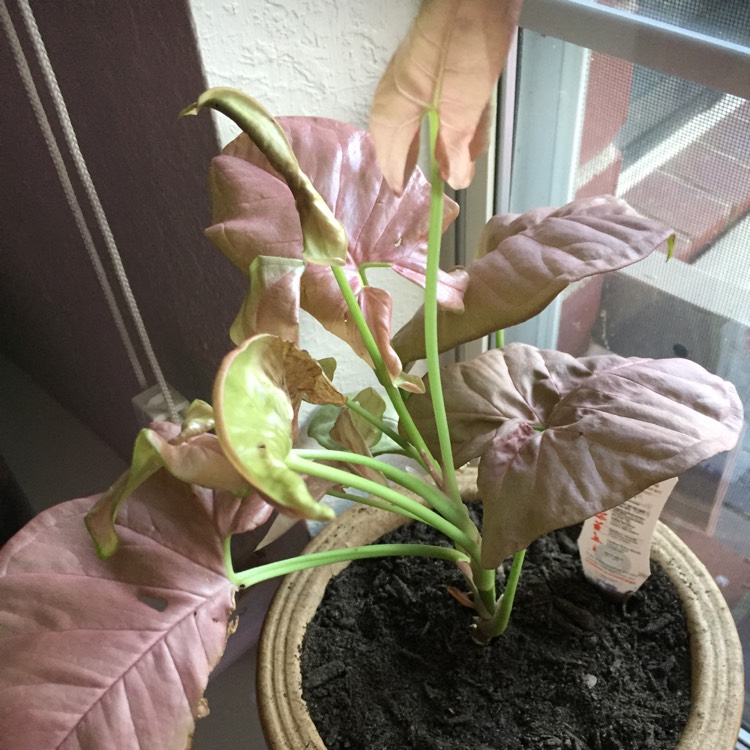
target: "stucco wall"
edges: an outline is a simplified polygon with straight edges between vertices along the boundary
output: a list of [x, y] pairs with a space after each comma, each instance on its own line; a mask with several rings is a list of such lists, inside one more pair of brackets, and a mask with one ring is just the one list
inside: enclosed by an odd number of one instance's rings
[[[316, 115], [338, 118], [361, 127], [366, 127], [373, 91], [396, 45], [410, 24], [419, 5], [418, 0], [266, 0], [225, 1], [221, 0], [190, 0], [190, 6], [207, 82], [211, 86], [231, 86], [243, 89], [260, 100], [276, 115]], [[225, 120], [219, 124], [220, 138], [224, 144], [237, 130]]]
[[[396, 46], [407, 30], [419, 6], [418, 0], [338, 0], [249, 0], [229, 2], [218, 0], [189, 0], [196, 33], [208, 86], [230, 86], [241, 89], [258, 99], [275, 115], [313, 115], [337, 118], [361, 127], [367, 127], [371, 99], [376, 85]], [[347, 347], [303, 313], [301, 344], [316, 356], [336, 356], [339, 364], [336, 378], [339, 388], [353, 390], [374, 380], [369, 369], [352, 355]], [[394, 298], [394, 333], [411, 315], [421, 300], [420, 290], [388, 271], [370, 271], [371, 283], [387, 287]], [[221, 143], [225, 144], [240, 131], [226, 118], [216, 114], [216, 123]]]

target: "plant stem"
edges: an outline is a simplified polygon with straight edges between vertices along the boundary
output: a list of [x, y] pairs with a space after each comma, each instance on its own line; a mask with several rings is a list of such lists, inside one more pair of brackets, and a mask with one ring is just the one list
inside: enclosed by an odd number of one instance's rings
[[517, 589], [526, 553], [525, 549], [517, 552], [514, 556], [504, 591], [491, 622], [485, 623], [483, 628], [481, 622], [478, 628], [482, 635], [482, 639], [487, 642], [493, 638], [502, 635], [507, 628], [510, 618]]
[[402, 437], [395, 431], [390, 428], [380, 419], [352, 399], [348, 397], [346, 407], [355, 412], [390, 438], [404, 449], [413, 448], [409, 442]]
[[424, 455], [428, 461], [435, 462], [425, 442], [415, 425], [406, 407], [401, 393], [393, 383], [377, 344], [368, 326], [354, 293], [343, 269], [337, 266], [331, 266], [331, 270], [339, 286], [353, 320], [361, 336], [366, 349], [372, 361], [374, 371], [379, 381], [386, 391], [399, 417], [400, 421], [409, 439], [419, 453]]
[[382, 501], [371, 496], [354, 495], [354, 494], [341, 491], [328, 491], [328, 495], [360, 504], [401, 515], [411, 520], [416, 521], [421, 520], [405, 509], [384, 501]]
[[223, 545], [225, 569], [226, 569], [228, 579], [232, 581], [236, 574], [234, 570], [231, 552], [231, 534], [224, 539]]
[[359, 415], [382, 432], [385, 435], [402, 447], [405, 452], [412, 458], [418, 462], [426, 471], [429, 471], [427, 464], [417, 449], [407, 440], [402, 437], [395, 431], [388, 427], [382, 420], [378, 418], [352, 399], [348, 399], [346, 404], [349, 409]]
[[360, 278], [365, 286], [369, 286], [366, 276], [366, 271], [370, 268], [391, 268], [391, 263], [387, 262], [372, 262], [359, 265], [358, 269]]
[[446, 560], [455, 563], [468, 561], [467, 556], [458, 550], [448, 547], [414, 544], [381, 544], [323, 551], [263, 565], [238, 573], [231, 572], [228, 579], [237, 587], [248, 587], [269, 579], [297, 571], [350, 560], [394, 556], [426, 557]]
[[[425, 347], [431, 398], [443, 470], [443, 483], [446, 495], [456, 502], [461, 502], [456, 475], [441, 379], [439, 352], [437, 291], [443, 223], [444, 188], [435, 152], [439, 126], [439, 116], [437, 110], [433, 108], [428, 111], [430, 150], [430, 173], [431, 189], [424, 308]], [[484, 606], [488, 612], [494, 612], [496, 607], [495, 580], [495, 571], [482, 569], [478, 558], [473, 557], [471, 565], [475, 586]]]
[[[440, 491], [416, 477], [377, 459], [343, 451], [297, 449], [291, 453], [303, 460], [327, 460], [358, 464], [380, 471], [389, 479], [422, 498], [436, 510], [436, 514], [417, 502], [397, 492], [395, 494], [400, 500], [395, 503], [383, 494], [383, 486], [372, 481], [370, 490], [362, 488], [362, 482], [370, 480], [338, 470], [343, 478], [337, 481], [342, 484], [348, 483], [345, 478], [349, 477], [349, 486], [364, 490], [391, 502], [398, 508], [377, 506], [423, 522], [442, 532], [470, 556], [473, 580], [484, 607], [490, 613], [496, 611], [495, 569], [483, 569], [480, 564], [481, 552], [479, 542], [480, 536], [463, 503], [456, 506]], [[364, 502], [360, 497], [352, 495], [348, 498], [360, 502]], [[313, 473], [310, 469], [293, 466], [297, 470]], [[313, 463], [321, 469], [327, 468]], [[357, 484], [350, 480], [353, 476]]]
[[[353, 453], [325, 450], [327, 451], [291, 451], [286, 460], [286, 466], [295, 471], [324, 479], [368, 493], [387, 501], [407, 511], [420, 520], [438, 530], [450, 539], [478, 564], [480, 552], [478, 542], [464, 531], [435, 511], [391, 488], [360, 476], [334, 467], [307, 460], [302, 454], [318, 456], [325, 460], [344, 461], [365, 465], [374, 468], [376, 464], [382, 464], [376, 460]], [[397, 472], [406, 476], [411, 484], [414, 480], [419, 486], [420, 493], [428, 493], [432, 499], [434, 494], [443, 497], [434, 489], [396, 468], [386, 465], [389, 472]]]
[[431, 397], [441, 455], [444, 485], [448, 496], [460, 503], [460, 497], [456, 477], [444, 400], [441, 383], [437, 318], [438, 314], [437, 293], [443, 218], [444, 187], [435, 154], [435, 149], [439, 125], [439, 117], [436, 110], [431, 109], [428, 114], [430, 149], [431, 194], [429, 219], [427, 259], [424, 306], [425, 345]]
[[472, 561], [472, 572], [475, 585], [484, 606], [488, 612], [494, 612], [497, 607], [495, 578], [496, 574], [495, 569], [486, 569], [477, 564]]
[[466, 523], [468, 516], [462, 503], [460, 513], [445, 495], [433, 486], [423, 481], [418, 477], [383, 461], [354, 452], [312, 449], [293, 449], [292, 453], [300, 458], [315, 461], [336, 461], [365, 466], [380, 472], [387, 478], [422, 498], [440, 514], [458, 528], [468, 533], [474, 529], [473, 523], [469, 528]]

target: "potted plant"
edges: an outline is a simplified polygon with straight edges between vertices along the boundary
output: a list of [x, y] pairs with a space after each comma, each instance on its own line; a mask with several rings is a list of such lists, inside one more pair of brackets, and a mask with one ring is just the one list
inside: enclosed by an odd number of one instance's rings
[[[249, 278], [249, 291], [230, 332], [236, 345], [218, 370], [212, 404], [193, 402], [182, 425], [155, 424], [138, 434], [130, 470], [102, 496], [65, 502], [31, 521], [0, 553], [0, 734], [11, 747], [184, 747], [205, 707], [202, 692], [234, 626], [233, 603], [236, 590], [277, 575], [358, 559], [411, 555], [448, 561], [461, 573], [464, 589], [453, 594], [474, 612], [470, 631], [478, 649], [502, 636], [508, 625], [526, 548], [538, 537], [617, 506], [655, 484], [735, 444], [743, 412], [734, 387], [688, 360], [645, 360], [608, 355], [581, 359], [520, 344], [492, 350], [471, 361], [440, 367], [439, 353], [532, 317], [573, 281], [623, 267], [670, 243], [671, 230], [636, 214], [620, 200], [604, 197], [489, 221], [476, 260], [465, 269], [439, 270], [440, 236], [458, 209], [443, 193], [444, 180], [457, 189], [468, 185], [481, 144], [486, 108], [517, 19], [518, 4], [435, 1], [425, 3], [413, 29], [391, 62], [375, 97], [371, 135], [330, 119], [271, 117], [257, 101], [230, 89], [210, 89], [187, 112], [209, 107], [227, 114], [246, 131], [215, 160], [211, 173], [215, 223], [206, 233]], [[276, 509], [282, 517], [332, 520], [332, 509], [318, 500], [328, 492], [407, 520], [419, 520], [438, 531], [450, 544], [354, 544], [332, 530], [318, 552], [237, 572], [231, 562], [231, 536], [261, 527]], [[345, 395], [335, 385], [334, 362], [314, 360], [299, 343], [298, 310], [307, 310], [371, 366], [380, 387]], [[391, 297], [368, 283], [367, 270], [384, 265], [424, 288], [424, 306], [395, 336], [390, 329]], [[459, 467], [479, 458], [476, 483], [485, 514], [481, 531], [464, 502]], [[320, 447], [296, 448], [302, 401], [322, 407], [309, 426]], [[422, 116], [429, 122], [430, 181], [415, 168]], [[417, 475], [382, 459], [387, 454], [406, 456], [422, 469]], [[509, 580], [498, 590], [495, 571], [511, 558]], [[409, 372], [409, 362], [427, 359], [427, 378]]]

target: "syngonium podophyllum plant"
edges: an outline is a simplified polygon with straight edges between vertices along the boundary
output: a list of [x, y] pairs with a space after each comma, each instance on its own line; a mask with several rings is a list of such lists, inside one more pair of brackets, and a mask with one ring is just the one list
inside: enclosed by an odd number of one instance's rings
[[[350, 559], [388, 555], [430, 555], [458, 565], [468, 592], [459, 598], [475, 609], [474, 637], [480, 644], [502, 634], [508, 622], [526, 547], [538, 536], [612, 508], [646, 488], [734, 445], [743, 418], [735, 388], [687, 359], [658, 360], [604, 356], [578, 358], [517, 343], [441, 369], [438, 354], [535, 316], [572, 282], [629, 265], [670, 243], [670, 231], [611, 197], [579, 200], [562, 207], [491, 219], [472, 264], [446, 272], [438, 268], [441, 233], [457, 214], [456, 204], [444, 196], [444, 180], [457, 189], [468, 186], [481, 144], [487, 105], [516, 21], [517, 4], [430, 1], [394, 57], [375, 95], [370, 134], [333, 120], [303, 117], [273, 118], [257, 102], [231, 89], [210, 89], [188, 111], [211, 107], [228, 115], [246, 131], [215, 158], [210, 175], [215, 221], [206, 234], [249, 278], [249, 291], [230, 332], [236, 346], [223, 361], [216, 380], [212, 405], [195, 401], [181, 426], [157, 423], [138, 434], [130, 470], [103, 496], [70, 501], [40, 515], [0, 553], [0, 734], [9, 747], [184, 747], [196, 717], [204, 714], [203, 689], [235, 623], [231, 616], [235, 590], [290, 571]], [[445, 534], [446, 546], [383, 544], [332, 550], [236, 572], [231, 561], [230, 538], [267, 523], [275, 508], [284, 517], [330, 520], [333, 511], [319, 499], [325, 492], [425, 522]], [[299, 309], [306, 310], [371, 366], [380, 387], [345, 395], [337, 388], [333, 360], [316, 361], [299, 342]], [[424, 288], [424, 307], [393, 336], [389, 293], [368, 283], [368, 269], [383, 266]], [[485, 518], [480, 533], [459, 496], [456, 469], [475, 459]], [[296, 448], [301, 402], [320, 405], [308, 428], [320, 448]], [[422, 117], [430, 132], [430, 181], [415, 166]], [[383, 459], [387, 454], [407, 456], [423, 469], [420, 476]], [[496, 567], [513, 557], [502, 594], [496, 590]], [[411, 375], [408, 364], [427, 359], [427, 377]]]

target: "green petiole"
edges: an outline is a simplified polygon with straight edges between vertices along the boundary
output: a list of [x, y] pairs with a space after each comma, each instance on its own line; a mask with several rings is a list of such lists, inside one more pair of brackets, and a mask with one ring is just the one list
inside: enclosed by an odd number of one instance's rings
[[390, 428], [380, 419], [365, 409], [354, 400], [348, 399], [346, 404], [349, 409], [361, 416], [367, 421], [400, 446], [408, 456], [415, 460], [427, 471], [428, 469], [426, 462], [415, 447], [395, 431]]
[[369, 286], [366, 276], [366, 271], [370, 268], [390, 268], [391, 264], [387, 262], [371, 262], [359, 265], [358, 269], [360, 278], [365, 286]]
[[425, 346], [431, 396], [439, 443], [443, 470], [443, 480], [446, 492], [455, 502], [461, 502], [457, 483], [441, 382], [437, 322], [437, 291], [443, 217], [444, 187], [435, 153], [439, 123], [439, 115], [435, 109], [431, 109], [428, 114], [430, 149], [430, 167], [431, 193], [429, 219], [427, 260], [424, 305]]
[[407, 434], [408, 438], [420, 454], [425, 456], [428, 461], [435, 462], [425, 442], [415, 425], [406, 407], [402, 396], [397, 387], [393, 384], [378, 346], [369, 328], [345, 273], [341, 267], [332, 266], [331, 270], [338, 284], [353, 320], [361, 336], [366, 349], [373, 363], [373, 367], [378, 380], [385, 389], [399, 417], [400, 422]]
[[526, 550], [524, 549], [515, 554], [512, 563], [505, 589], [499, 607], [500, 611], [497, 628], [493, 635], [498, 636], [503, 634], [507, 627], [510, 617], [514, 601], [517, 588], [526, 554]]
[[478, 640], [483, 643], [488, 643], [491, 639], [504, 633], [508, 625], [526, 553], [525, 548], [514, 555], [504, 592], [498, 603], [492, 620], [477, 623]]
[[331, 490], [327, 494], [331, 496], [382, 510], [400, 515], [414, 521], [421, 520], [404, 508], [396, 506], [390, 503], [376, 499], [371, 496], [356, 495], [342, 491], [338, 491]]
[[345, 461], [378, 469], [381, 464], [388, 467], [388, 473], [397, 472], [406, 476], [410, 484], [416, 480], [421, 494], [427, 492], [433, 500], [433, 494], [440, 496], [439, 492], [404, 472], [371, 458], [352, 453], [326, 450], [327, 451], [292, 451], [286, 459], [286, 465], [292, 470], [331, 481], [375, 496], [406, 510], [418, 519], [438, 530], [462, 549], [477, 563], [480, 552], [478, 543], [463, 530], [455, 525], [438, 513], [415, 500], [391, 488], [347, 471], [315, 462], [304, 457], [319, 456], [322, 460]]
[[323, 551], [286, 560], [279, 561], [260, 566], [238, 573], [234, 571], [230, 564], [226, 569], [230, 582], [239, 587], [248, 587], [269, 579], [301, 570], [352, 560], [394, 556], [402, 556], [425, 557], [441, 559], [456, 563], [469, 561], [467, 556], [454, 548], [448, 547], [414, 544], [381, 544]]
[[296, 449], [291, 452], [300, 458], [316, 461], [337, 461], [365, 466], [380, 472], [387, 478], [427, 501], [440, 515], [458, 528], [466, 532], [473, 529], [468, 514], [463, 503], [458, 510], [442, 492], [413, 475], [392, 465], [369, 456], [347, 451], [342, 451], [307, 449]]
[[233, 582], [233, 577], [236, 575], [234, 570], [231, 552], [231, 535], [225, 538], [223, 544], [223, 556], [225, 568], [229, 580]]

